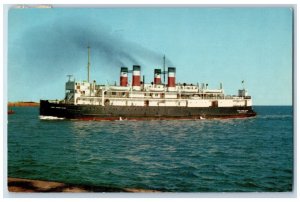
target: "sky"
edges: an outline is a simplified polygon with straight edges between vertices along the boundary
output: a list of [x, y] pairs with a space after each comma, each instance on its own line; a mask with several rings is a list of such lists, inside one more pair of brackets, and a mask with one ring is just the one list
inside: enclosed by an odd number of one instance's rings
[[153, 72], [155, 68], [163, 68], [163, 56], [166, 55], [166, 66], [176, 66], [176, 82], [195, 83], [208, 83], [208, 88], [218, 89], [221, 81], [226, 94], [235, 95], [242, 86], [242, 82], [252, 97], [254, 105], [292, 105], [293, 75], [293, 12], [289, 7], [257, 8], [216, 8], [190, 7], [164, 8], [160, 7], [144, 8], [119, 8], [63, 8], [41, 9], [10, 9], [8, 15], [8, 62], [7, 66], [8, 78], [8, 101], [38, 101], [42, 99], [64, 99], [65, 83], [68, 79], [66, 75], [73, 75], [76, 81], [87, 80], [87, 46], [91, 46], [91, 79], [103, 84], [110, 84], [119, 83], [120, 67], [125, 65], [130, 69], [136, 64], [141, 65], [141, 74], [145, 76], [146, 83], [153, 81]]

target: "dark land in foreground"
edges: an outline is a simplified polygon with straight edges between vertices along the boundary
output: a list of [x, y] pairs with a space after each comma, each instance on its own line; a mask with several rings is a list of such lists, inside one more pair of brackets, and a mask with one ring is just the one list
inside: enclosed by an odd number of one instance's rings
[[118, 188], [99, 186], [82, 185], [70, 184], [63, 183], [59, 182], [55, 182], [38, 180], [34, 180], [18, 178], [13, 178], [9, 177], [8, 180], [8, 191], [11, 192], [65, 192], [70, 192], [74, 193], [87, 192], [141, 192], [148, 193], [153, 192], [157, 192], [159, 191], [149, 190], [138, 189], [130, 188]]

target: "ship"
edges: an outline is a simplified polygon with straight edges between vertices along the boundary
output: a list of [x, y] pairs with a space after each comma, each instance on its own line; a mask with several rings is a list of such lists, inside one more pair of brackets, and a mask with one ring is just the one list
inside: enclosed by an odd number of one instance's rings
[[[111, 85], [107, 84], [97, 84], [95, 80], [90, 83], [90, 46], [88, 48], [87, 81], [76, 81], [70, 74], [68, 80], [65, 84], [65, 97], [60, 100], [40, 100], [40, 118], [48, 118], [69, 119], [82, 120], [148, 120], [191, 119], [199, 120], [208, 119], [242, 118], [253, 117], [257, 115], [252, 106], [252, 99], [245, 88], [239, 89], [237, 95], [225, 95], [222, 83], [218, 89], [209, 89], [207, 84], [203, 83], [199, 84], [181, 83], [176, 82], [176, 67], [165, 67], [165, 55], [163, 58], [163, 67], [154, 70], [154, 77], [152, 83], [146, 83], [144, 75], [141, 79], [141, 65], [133, 65], [131, 70], [127, 67], [120, 67], [120, 80], [119, 85], [115, 84]], [[129, 82], [128, 78], [131, 73], [133, 82]], [[167, 82], [164, 81], [167, 75]]]

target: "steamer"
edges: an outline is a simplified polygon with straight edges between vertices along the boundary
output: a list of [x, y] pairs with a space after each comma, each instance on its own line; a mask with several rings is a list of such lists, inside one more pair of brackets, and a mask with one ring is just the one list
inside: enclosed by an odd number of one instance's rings
[[[65, 98], [61, 100], [40, 100], [40, 116], [51, 116], [61, 118], [91, 120], [128, 120], [132, 119], [137, 120], [168, 119], [196, 119], [225, 118], [239, 118], [257, 116], [252, 107], [252, 98], [248, 94], [245, 88], [238, 90], [238, 95], [225, 95], [222, 83], [219, 89], [208, 89], [208, 84], [198, 84], [176, 83], [176, 67], [168, 67], [168, 71], [162, 71], [159, 69], [154, 69], [154, 82], [148, 83], [141, 82], [141, 66], [134, 64], [131, 71], [126, 67], [121, 67], [120, 72], [120, 85], [104, 85], [89, 82], [90, 56], [90, 49], [88, 46], [88, 81], [81, 82], [69, 79], [66, 83], [65, 88]], [[161, 82], [161, 74], [168, 74], [168, 83], [166, 84]], [[131, 86], [128, 82], [128, 74], [132, 72], [132, 81]]]

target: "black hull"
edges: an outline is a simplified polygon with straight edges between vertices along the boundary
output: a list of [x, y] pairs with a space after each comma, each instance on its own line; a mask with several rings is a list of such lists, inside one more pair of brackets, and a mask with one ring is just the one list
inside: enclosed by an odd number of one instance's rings
[[96, 120], [109, 120], [132, 119], [143, 119], [147, 120], [156, 119], [202, 119], [219, 118], [237, 118], [252, 117], [256, 115], [256, 114], [251, 107], [192, 107], [168, 107], [136, 106], [104, 106], [82, 105], [61, 104], [48, 102], [47, 100], [40, 100], [40, 116], [52, 116], [60, 118], [73, 119]]

